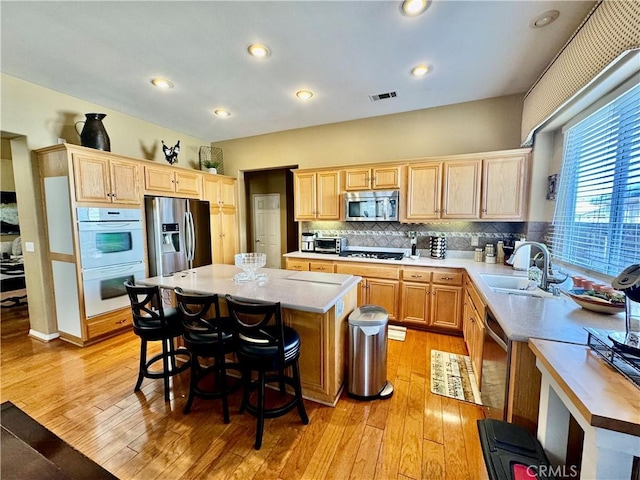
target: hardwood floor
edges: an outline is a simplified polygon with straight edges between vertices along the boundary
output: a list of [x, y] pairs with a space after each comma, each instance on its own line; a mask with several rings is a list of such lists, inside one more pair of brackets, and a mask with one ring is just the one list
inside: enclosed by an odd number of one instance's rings
[[395, 389], [392, 399], [367, 402], [356, 401], [343, 394], [335, 409], [305, 401], [310, 425], [302, 425], [295, 410], [280, 418], [266, 420], [262, 450], [254, 450], [255, 419], [248, 414], [238, 414], [239, 392], [230, 398], [231, 424], [222, 424], [221, 402], [196, 399], [189, 415], [182, 414], [188, 385], [188, 371], [173, 380], [170, 403], [163, 401], [162, 381], [145, 379], [140, 392], [134, 393], [140, 342], [134, 334], [128, 333], [92, 346], [81, 348], [59, 341], [44, 343], [29, 338], [25, 335], [1, 337], [1, 401], [9, 400], [80, 451], [122, 479], [192, 479], [211, 478], [248, 479], [456, 479], [487, 479], [475, 422], [484, 415], [478, 406], [431, 394], [429, 385], [430, 349], [437, 349], [466, 354], [462, 338], [408, 330], [405, 342], [389, 340], [388, 376]]

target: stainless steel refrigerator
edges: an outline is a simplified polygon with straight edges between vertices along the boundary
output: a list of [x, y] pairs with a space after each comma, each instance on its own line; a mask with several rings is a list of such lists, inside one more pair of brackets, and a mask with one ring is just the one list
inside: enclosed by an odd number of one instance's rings
[[169, 275], [173, 273], [205, 265], [212, 264], [209, 207], [209, 202], [199, 200], [159, 197], [145, 197], [145, 208], [147, 232], [147, 242], [149, 262], [149, 276]]

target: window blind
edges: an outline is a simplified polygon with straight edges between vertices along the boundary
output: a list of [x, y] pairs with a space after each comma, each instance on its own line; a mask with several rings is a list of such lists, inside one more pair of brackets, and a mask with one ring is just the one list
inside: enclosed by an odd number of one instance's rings
[[566, 131], [562, 167], [558, 189], [557, 201], [552, 223], [551, 240], [553, 257], [568, 263], [616, 277], [629, 264], [640, 263], [640, 85], [637, 85], [570, 128]]

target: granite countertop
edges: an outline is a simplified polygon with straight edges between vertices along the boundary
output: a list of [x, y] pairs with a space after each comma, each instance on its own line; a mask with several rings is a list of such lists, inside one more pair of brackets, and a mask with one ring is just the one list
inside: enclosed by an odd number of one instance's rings
[[284, 257], [323, 260], [333, 260], [385, 264], [401, 266], [464, 268], [491, 312], [511, 341], [527, 342], [531, 338], [535, 338], [581, 344], [586, 344], [587, 338], [585, 327], [606, 330], [625, 331], [625, 318], [624, 313], [613, 315], [600, 314], [583, 309], [565, 295], [541, 298], [495, 293], [486, 285], [480, 276], [481, 273], [524, 276], [526, 272], [513, 270], [511, 267], [498, 264], [488, 264], [463, 258], [446, 258], [440, 261], [423, 256], [416, 260], [405, 258], [401, 260], [383, 260], [341, 257], [337, 255], [306, 252], [290, 252]]
[[294, 272], [289, 270], [262, 268], [257, 273], [267, 275], [266, 281], [255, 283], [236, 283], [233, 277], [242, 271], [233, 265], [215, 264], [196, 268], [185, 272], [177, 272], [170, 276], [154, 277], [138, 281], [139, 284], [154, 285], [164, 288], [182, 287], [183, 291], [208, 294], [216, 293], [222, 296], [228, 294], [242, 299], [275, 302], [280, 302], [283, 308], [319, 313], [325, 313], [338, 303], [343, 296], [360, 282], [361, 277], [357, 276], [316, 272]]

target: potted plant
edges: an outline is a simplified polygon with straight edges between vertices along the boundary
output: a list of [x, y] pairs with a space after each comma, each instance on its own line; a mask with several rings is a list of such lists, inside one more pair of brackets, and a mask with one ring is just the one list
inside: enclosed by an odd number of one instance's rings
[[217, 174], [217, 169], [220, 164], [220, 162], [219, 161], [211, 160], [204, 160], [202, 165], [208, 172], [213, 174]]

